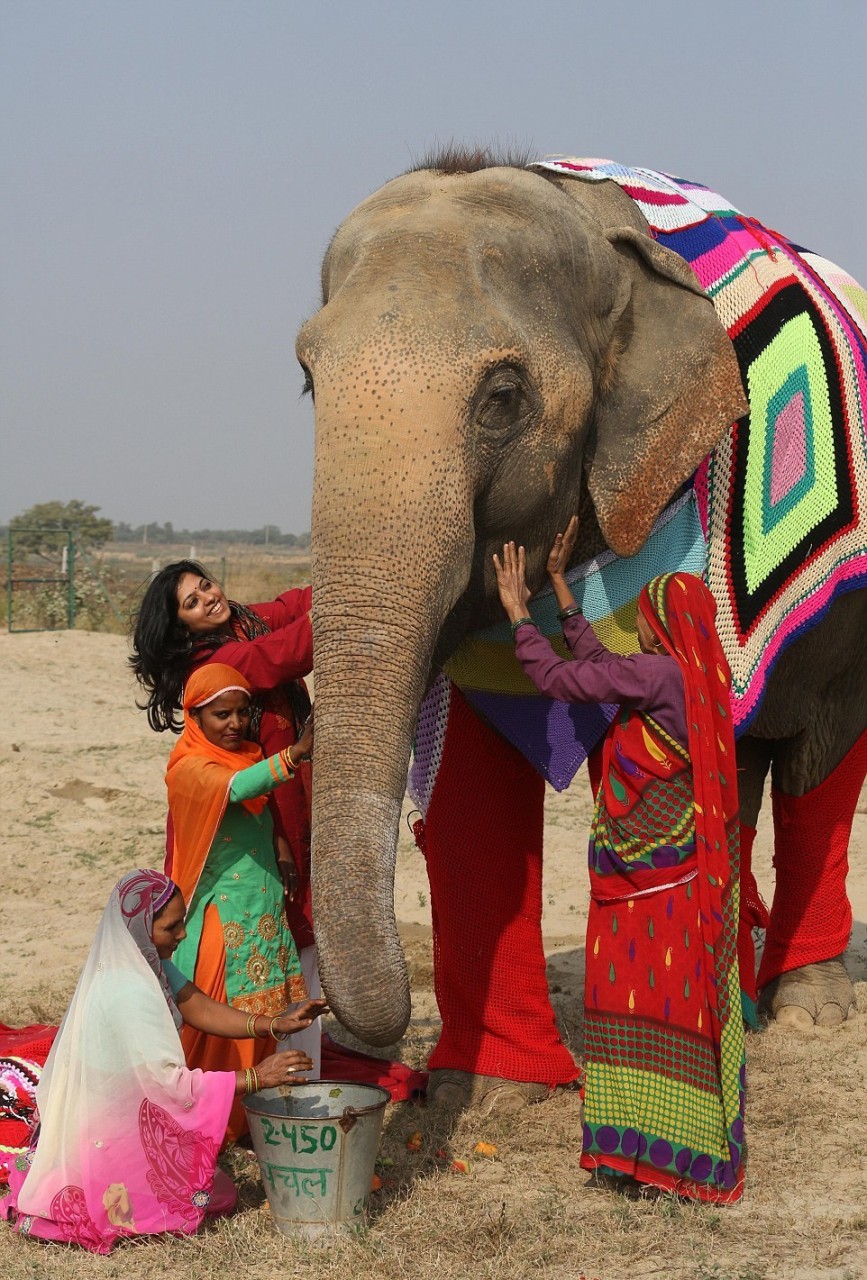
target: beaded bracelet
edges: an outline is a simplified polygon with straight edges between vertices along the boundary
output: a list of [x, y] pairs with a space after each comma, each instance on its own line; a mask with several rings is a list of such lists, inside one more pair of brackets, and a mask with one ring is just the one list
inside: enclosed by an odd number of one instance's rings
[[514, 637], [519, 627], [527, 624], [535, 626], [536, 624], [532, 618], [528, 616], [524, 616], [515, 620], [515, 621], [511, 623], [511, 628], [512, 636]]
[[582, 612], [581, 607], [576, 604], [558, 612], [557, 616], [559, 620], [563, 621]]

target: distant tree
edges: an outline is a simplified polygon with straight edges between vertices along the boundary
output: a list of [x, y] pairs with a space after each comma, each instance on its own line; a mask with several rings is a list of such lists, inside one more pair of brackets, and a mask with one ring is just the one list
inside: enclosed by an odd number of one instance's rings
[[16, 548], [42, 555], [52, 555], [57, 553], [57, 539], [46, 535], [45, 531], [53, 530], [74, 532], [78, 546], [90, 550], [98, 548], [110, 540], [113, 534], [113, 524], [110, 519], [98, 517], [99, 507], [75, 499], [68, 502], [52, 501], [37, 504], [11, 519], [9, 526], [10, 532], [25, 530], [15, 538]]

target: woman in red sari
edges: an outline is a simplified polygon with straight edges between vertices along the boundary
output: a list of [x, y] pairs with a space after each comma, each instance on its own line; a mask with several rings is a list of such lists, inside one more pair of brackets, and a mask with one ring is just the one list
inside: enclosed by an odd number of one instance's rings
[[585, 995], [585, 1115], [581, 1165], [698, 1199], [728, 1203], [741, 1197], [743, 1183], [744, 1038], [737, 955], [739, 872], [737, 777], [729, 699], [730, 673], [714, 627], [715, 602], [700, 578], [682, 571], [653, 579], [639, 595], [637, 626], [641, 653], [622, 658], [601, 646], [577, 605], [563, 575], [578, 524], [574, 520], [552, 548], [547, 566], [572, 660], [562, 660], [528, 617], [523, 549], [508, 543], [495, 563], [501, 600], [511, 620], [519, 662], [542, 693], [566, 701], [616, 703], [620, 709], [604, 740], [602, 773], [589, 847], [591, 899], [587, 929]]

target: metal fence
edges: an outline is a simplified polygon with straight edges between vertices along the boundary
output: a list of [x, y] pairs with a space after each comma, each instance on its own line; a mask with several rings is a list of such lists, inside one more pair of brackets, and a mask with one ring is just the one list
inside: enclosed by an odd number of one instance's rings
[[271, 600], [286, 588], [310, 582], [310, 563], [307, 551], [231, 543], [231, 561], [226, 560], [226, 544], [209, 545], [199, 549], [179, 544], [161, 545], [158, 557], [149, 545], [113, 542], [94, 550], [71, 531], [40, 528], [18, 528], [8, 531], [5, 592], [2, 581], [2, 550], [0, 554], [0, 627], [5, 622], [11, 632], [24, 632], [81, 628], [127, 634], [145, 588], [155, 571], [168, 562], [186, 558], [200, 559], [233, 598], [248, 602]]
[[75, 535], [71, 531], [34, 528], [20, 528], [8, 533], [6, 610], [8, 631], [24, 632], [74, 628], [76, 607], [75, 584], [75, 564], [76, 556]]

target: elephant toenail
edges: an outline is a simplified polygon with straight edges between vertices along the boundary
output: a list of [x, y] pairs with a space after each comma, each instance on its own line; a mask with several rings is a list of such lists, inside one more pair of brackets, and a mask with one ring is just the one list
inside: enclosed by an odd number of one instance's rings
[[806, 1009], [795, 1005], [784, 1005], [775, 1011], [774, 1020], [778, 1025], [792, 1029], [805, 1031], [812, 1030], [814, 1026], [814, 1019]]

